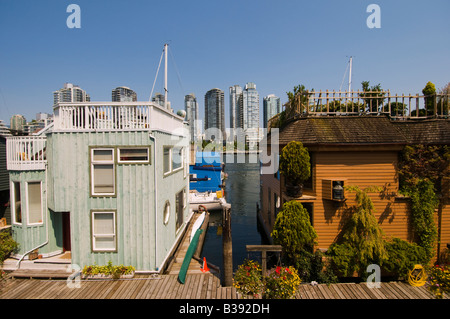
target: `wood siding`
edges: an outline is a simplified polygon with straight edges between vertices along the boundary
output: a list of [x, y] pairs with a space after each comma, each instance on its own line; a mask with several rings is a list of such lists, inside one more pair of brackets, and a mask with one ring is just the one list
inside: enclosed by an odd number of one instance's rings
[[[317, 248], [326, 249], [334, 242], [342, 227], [342, 223], [349, 208], [355, 204], [355, 192], [346, 191], [344, 202], [325, 199], [330, 197], [328, 187], [324, 188], [324, 184], [328, 186], [329, 180], [343, 180], [346, 186], [357, 186], [362, 189], [369, 187], [376, 186], [380, 188], [382, 192], [369, 193], [375, 208], [375, 217], [382, 228], [387, 239], [392, 237], [396, 237], [409, 241], [413, 240], [409, 217], [409, 200], [398, 193], [399, 186], [397, 173], [398, 151], [393, 150], [377, 151], [344, 151], [322, 151], [313, 153], [314, 162], [312, 171], [313, 181], [313, 190], [305, 189], [302, 197], [296, 199], [302, 202], [313, 204], [313, 210], [312, 223], [318, 235], [318, 243]], [[272, 191], [281, 189], [283, 203], [293, 199], [285, 195], [283, 177], [281, 179], [281, 183], [271, 175], [261, 175], [262, 187], [261, 214], [270, 232], [273, 226], [273, 218], [269, 219], [268, 214], [274, 214], [269, 210], [267, 194], [269, 187]], [[446, 243], [450, 242], [450, 208], [447, 204], [442, 207], [440, 222], [441, 251], [446, 248]], [[438, 211], [436, 211], [436, 222], [438, 222]]]
[[[139, 271], [156, 271], [168, 255], [182, 230], [175, 227], [175, 194], [184, 188], [189, 192], [188, 173], [185, 177], [183, 169], [163, 178], [163, 145], [188, 145], [188, 140], [164, 133], [153, 132], [157, 140], [156, 145], [147, 132], [104, 132], [102, 133], [54, 133], [49, 135], [47, 156], [48, 162], [48, 207], [56, 214], [70, 212], [70, 230], [72, 238], [72, 262], [82, 266], [92, 264], [107, 264], [110, 259], [115, 264], [133, 265]], [[121, 146], [145, 146], [150, 148], [150, 163], [121, 164], [115, 163], [116, 194], [112, 196], [91, 196], [90, 179], [90, 148], [95, 147], [111, 147], [116, 149]], [[91, 215], [93, 211], [104, 211], [106, 210], [114, 211], [116, 215], [116, 225], [117, 249], [113, 252], [92, 252]], [[168, 224], [163, 224], [163, 209], [165, 201], [169, 201], [172, 209]], [[183, 212], [183, 226], [188, 221], [189, 211], [187, 206]], [[155, 190], [155, 171], [157, 187]]]

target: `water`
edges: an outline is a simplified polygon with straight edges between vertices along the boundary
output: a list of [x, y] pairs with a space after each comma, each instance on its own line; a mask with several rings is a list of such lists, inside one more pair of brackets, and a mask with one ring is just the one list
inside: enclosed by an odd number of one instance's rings
[[[255, 245], [266, 244], [263, 233], [259, 231], [258, 226], [256, 208], [256, 203], [259, 202], [260, 182], [260, 170], [259, 163], [250, 163], [246, 154], [246, 163], [237, 163], [236, 156], [233, 163], [226, 162], [225, 171], [228, 175], [225, 189], [227, 202], [231, 204], [231, 228], [233, 259], [233, 269], [236, 270], [238, 266], [247, 258], [258, 260], [258, 253], [254, 252], [248, 253], [246, 249], [246, 245]], [[221, 268], [221, 273], [223, 277], [222, 235], [221, 233], [222, 211], [210, 212], [210, 220], [201, 257], [206, 257], [207, 261]]]

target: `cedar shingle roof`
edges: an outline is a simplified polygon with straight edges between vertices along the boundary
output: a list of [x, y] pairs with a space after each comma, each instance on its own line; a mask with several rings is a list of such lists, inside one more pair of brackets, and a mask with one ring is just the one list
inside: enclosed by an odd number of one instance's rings
[[301, 141], [305, 145], [319, 145], [342, 144], [352, 145], [371, 144], [450, 144], [450, 121], [446, 120], [392, 121], [388, 117], [376, 116], [350, 116], [346, 117], [342, 116], [334, 117], [311, 117], [301, 118], [287, 124], [280, 132], [280, 145], [284, 145], [293, 140]]

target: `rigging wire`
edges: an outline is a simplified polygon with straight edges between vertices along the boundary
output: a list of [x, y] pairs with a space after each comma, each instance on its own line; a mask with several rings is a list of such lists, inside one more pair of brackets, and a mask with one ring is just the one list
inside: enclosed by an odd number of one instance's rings
[[149, 99], [150, 102], [152, 98], [155, 85], [158, 75], [162, 60], [164, 53], [164, 49], [163, 49], [157, 70], [156, 74], [152, 88]]
[[346, 71], [345, 69], [344, 75], [339, 89], [340, 93], [342, 91], [342, 87], [348, 70], [349, 69], [350, 61], [347, 63]]

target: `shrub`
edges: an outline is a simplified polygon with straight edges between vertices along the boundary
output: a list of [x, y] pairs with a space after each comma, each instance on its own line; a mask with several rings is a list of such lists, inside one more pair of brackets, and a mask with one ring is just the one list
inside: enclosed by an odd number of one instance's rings
[[402, 277], [406, 277], [408, 275], [408, 271], [412, 270], [416, 264], [426, 264], [428, 261], [426, 250], [422, 247], [416, 244], [407, 242], [398, 238], [394, 238], [385, 244], [386, 250], [388, 254], [388, 259], [383, 263], [383, 268], [390, 272]]
[[283, 251], [287, 256], [288, 258], [292, 258], [303, 250], [312, 251], [314, 245], [317, 237], [316, 233], [310, 222], [309, 213], [300, 202], [294, 201], [291, 201], [284, 203], [282, 210], [278, 213], [271, 236], [276, 244], [282, 245]]
[[387, 255], [385, 247], [385, 241], [383, 237], [383, 232], [374, 215], [374, 205], [368, 193], [378, 190], [377, 188], [368, 188], [362, 191], [358, 186], [346, 187], [350, 191], [356, 191], [356, 206], [351, 208], [351, 216], [344, 226], [342, 232], [338, 238], [338, 241], [330, 247], [328, 254], [331, 258], [334, 267], [345, 276], [351, 276], [354, 271], [357, 271], [361, 277], [365, 278], [367, 266], [371, 264], [375, 264], [382, 265], [383, 261], [387, 259]]
[[283, 148], [280, 157], [280, 163], [279, 165], [280, 171], [285, 177], [289, 181], [293, 184], [298, 184], [302, 182], [307, 180], [310, 176], [311, 172], [310, 158], [309, 154], [308, 149], [304, 147], [302, 143], [297, 141], [291, 141]]
[[19, 247], [19, 244], [15, 241], [14, 240], [9, 232], [2, 231], [1, 233], [0, 231], [0, 265], [3, 264], [4, 260], [13, 252], [17, 251]]

